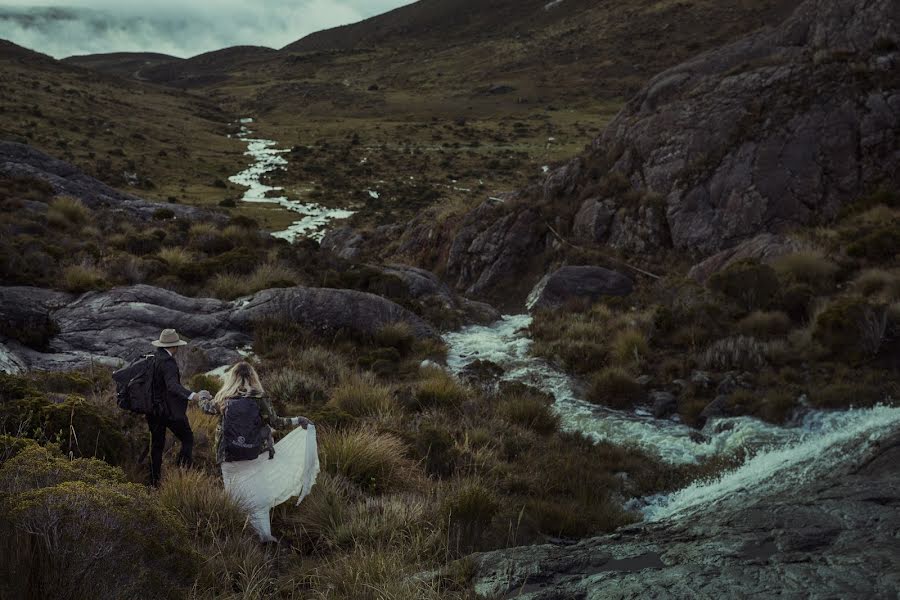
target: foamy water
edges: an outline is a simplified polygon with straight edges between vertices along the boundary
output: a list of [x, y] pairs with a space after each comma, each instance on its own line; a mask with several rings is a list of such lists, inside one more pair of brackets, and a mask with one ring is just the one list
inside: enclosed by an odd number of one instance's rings
[[253, 162], [248, 168], [229, 178], [232, 183], [248, 187], [240, 201], [249, 202], [278, 204], [287, 209], [304, 216], [283, 231], [272, 232], [273, 236], [293, 242], [300, 238], [310, 238], [321, 241], [327, 230], [327, 226], [333, 221], [349, 218], [355, 212], [347, 210], [327, 208], [315, 203], [309, 203], [289, 199], [285, 195], [274, 193], [284, 191], [282, 187], [270, 186], [262, 182], [262, 177], [279, 169], [284, 169], [288, 162], [282, 155], [290, 150], [277, 148], [277, 142], [270, 140], [250, 137], [253, 132], [247, 127], [253, 119], [241, 119], [241, 128], [236, 137], [246, 142], [248, 147], [245, 154], [253, 158]]
[[753, 458], [715, 482], [698, 482], [676, 493], [633, 501], [629, 507], [642, 510], [648, 519], [658, 520], [741, 493], [750, 493], [768, 485], [786, 485], [814, 475], [818, 470], [831, 468], [854, 452], [862, 452], [869, 444], [900, 428], [900, 408], [882, 407], [856, 410], [808, 413], [799, 426], [779, 427], [748, 417], [710, 420], [700, 434], [674, 419], [668, 420], [596, 406], [581, 399], [576, 383], [567, 375], [543, 360], [528, 355], [531, 343], [526, 330], [531, 321], [530, 315], [513, 315], [489, 326], [472, 326], [443, 336], [449, 348], [448, 368], [457, 374], [467, 365], [479, 359], [495, 362], [505, 369], [504, 380], [527, 383], [553, 395], [564, 428], [582, 433], [595, 440], [636, 447], [672, 464], [691, 464], [719, 455], [745, 452]]

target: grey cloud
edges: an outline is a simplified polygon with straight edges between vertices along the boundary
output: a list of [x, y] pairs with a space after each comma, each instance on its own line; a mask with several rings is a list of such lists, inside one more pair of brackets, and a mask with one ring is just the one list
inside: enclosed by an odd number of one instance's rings
[[41, 8], [47, 1], [19, 0], [0, 4], [0, 37], [55, 57], [121, 51], [153, 51], [185, 57], [233, 45], [258, 45], [279, 48], [315, 31], [360, 20], [409, 3], [409, 0], [265, 0], [254, 2], [243, 0], [207, 0], [190, 2], [174, 0], [83, 0], [79, 2], [57, 2], [54, 9]]

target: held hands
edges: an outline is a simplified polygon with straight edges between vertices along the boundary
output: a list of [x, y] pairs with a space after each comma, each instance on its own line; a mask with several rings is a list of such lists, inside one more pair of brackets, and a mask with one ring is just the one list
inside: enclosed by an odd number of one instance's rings
[[210, 392], [206, 390], [201, 390], [197, 395], [197, 399], [200, 400], [208, 400], [212, 399], [212, 396]]
[[295, 424], [305, 429], [311, 424], [310, 420], [306, 418], [301, 416], [302, 417], [296, 417], [294, 418]]

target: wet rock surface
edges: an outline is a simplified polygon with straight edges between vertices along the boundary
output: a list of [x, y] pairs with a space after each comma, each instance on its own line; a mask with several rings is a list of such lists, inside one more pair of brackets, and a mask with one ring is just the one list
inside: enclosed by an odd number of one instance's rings
[[150, 202], [133, 195], [117, 190], [84, 173], [76, 167], [64, 161], [52, 157], [28, 145], [11, 142], [0, 141], [0, 173], [12, 177], [30, 177], [43, 181], [52, 186], [56, 195], [66, 195], [79, 199], [88, 207], [94, 209], [100, 208], [125, 211], [131, 216], [146, 220], [154, 219], [154, 213], [161, 209], [168, 210], [178, 218], [219, 221], [224, 222], [227, 217], [203, 209], [171, 203], [160, 203]]
[[526, 304], [529, 310], [559, 307], [570, 301], [579, 300], [594, 302], [604, 296], [626, 296], [633, 291], [633, 281], [621, 273], [600, 267], [586, 266], [565, 266], [547, 275], [538, 283], [529, 295]]
[[203, 350], [212, 364], [223, 364], [239, 359], [237, 350], [251, 342], [254, 325], [260, 320], [272, 319], [300, 325], [322, 334], [342, 330], [365, 336], [374, 333], [383, 325], [394, 322], [407, 322], [418, 337], [436, 337], [433, 328], [417, 316], [396, 304], [378, 296], [357, 291], [299, 287], [265, 290], [233, 302], [210, 299], [185, 297], [164, 289], [143, 285], [139, 285], [76, 296], [29, 287], [0, 288], [0, 320], [15, 322], [47, 315], [57, 329], [44, 352], [31, 348], [7, 336], [0, 337], [0, 348], [12, 364], [35, 369], [65, 369], [82, 367], [90, 363], [113, 364], [136, 357], [150, 349], [149, 342], [157, 337], [163, 328], [174, 328], [191, 341], [191, 347]]
[[781, 482], [777, 472], [769, 484], [722, 497], [690, 514], [625, 528], [615, 533], [564, 546], [550, 544], [475, 554], [475, 590], [488, 597], [539, 600], [630, 598], [724, 598], [747, 597], [884, 599], [897, 597], [900, 592], [900, 543], [896, 534], [900, 524], [900, 432], [895, 431], [875, 442], [855, 441], [866, 448], [836, 466], [823, 461], [800, 465], [808, 476]]

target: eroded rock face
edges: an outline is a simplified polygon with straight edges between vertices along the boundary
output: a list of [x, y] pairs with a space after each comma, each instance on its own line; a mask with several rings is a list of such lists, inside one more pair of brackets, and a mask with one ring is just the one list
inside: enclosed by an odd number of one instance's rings
[[79, 368], [88, 363], [113, 364], [139, 356], [150, 348], [149, 342], [157, 337], [163, 328], [174, 328], [191, 341], [193, 347], [204, 350], [212, 364], [225, 364], [240, 358], [237, 350], [251, 342], [254, 323], [263, 319], [280, 319], [326, 333], [343, 329], [363, 335], [371, 334], [387, 323], [402, 321], [408, 323], [418, 337], [435, 337], [436, 333], [426, 322], [400, 306], [381, 297], [357, 291], [299, 287], [267, 290], [232, 302], [210, 299], [185, 297], [164, 289], [141, 285], [100, 292], [91, 292], [78, 297], [27, 287], [0, 288], [0, 318], [7, 320], [21, 319], [23, 315], [33, 319], [44, 309], [59, 330], [51, 339], [46, 352], [37, 351], [7, 337], [0, 337], [0, 348], [6, 346], [7, 361], [22, 368], [55, 369]]
[[568, 546], [550, 544], [494, 551], [473, 556], [476, 567], [475, 591], [489, 598], [533, 600], [632, 598], [771, 598], [896, 598], [900, 589], [900, 549], [896, 536], [900, 523], [900, 432], [895, 421], [872, 438], [848, 436], [846, 447], [827, 448], [786, 472], [773, 472], [766, 484], [742, 486], [707, 505], [658, 521], [624, 528], [613, 534], [585, 540]]
[[898, 182], [900, 113], [900, 5], [893, 0], [808, 0], [781, 26], [707, 53], [656, 76], [624, 109], [593, 144], [595, 151], [619, 155], [612, 169], [625, 175], [635, 188], [664, 196], [666, 216], [674, 247], [712, 253], [764, 232], [777, 232], [834, 216], [841, 205], [883, 181]]
[[43, 181], [51, 185], [57, 195], [67, 195], [78, 199], [91, 209], [121, 210], [127, 212], [131, 216], [146, 220], [151, 220], [158, 209], [170, 210], [177, 218], [219, 221], [225, 222], [225, 216], [198, 208], [176, 204], [150, 202], [129, 194], [117, 190], [84, 173], [74, 166], [66, 162], [52, 157], [30, 146], [17, 143], [0, 141], [0, 174], [16, 177], [32, 177]]
[[567, 266], [559, 269], [543, 278], [530, 293], [526, 304], [529, 310], [548, 309], [556, 308], [572, 300], [581, 300], [593, 302], [604, 296], [626, 296], [633, 291], [633, 281], [621, 273], [600, 267], [586, 266]]

